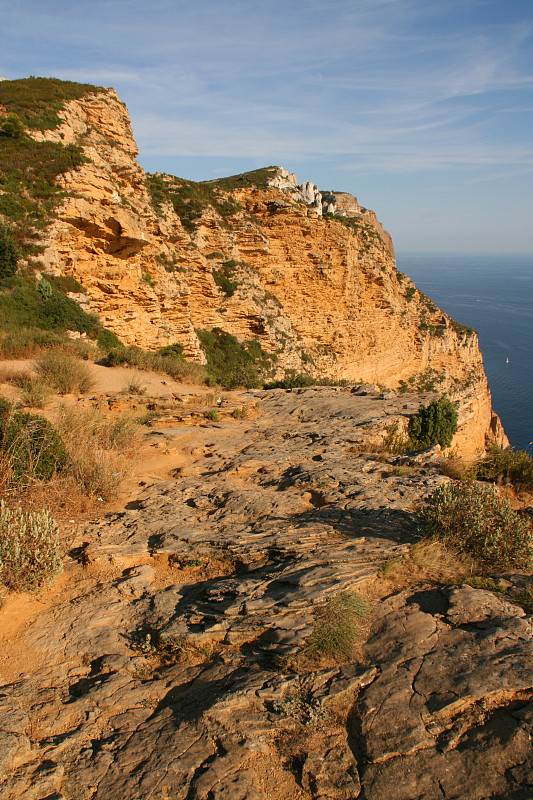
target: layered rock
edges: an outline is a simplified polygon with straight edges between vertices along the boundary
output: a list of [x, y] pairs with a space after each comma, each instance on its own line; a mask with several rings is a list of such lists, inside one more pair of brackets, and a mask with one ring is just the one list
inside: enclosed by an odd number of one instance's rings
[[[486, 432], [502, 437], [491, 417], [490, 398], [476, 334], [457, 325], [396, 270], [390, 238], [371, 211], [364, 209], [352, 195], [340, 192], [321, 193], [310, 181], [299, 185], [295, 176], [280, 168], [271, 168], [266, 185], [226, 190], [211, 181], [212, 200], [207, 199], [192, 222], [184, 218], [183, 204], [170, 203], [172, 191], [179, 194], [184, 183], [169, 176], [159, 176], [169, 194], [153, 204], [143, 171], [136, 161], [137, 151], [126, 110], [112, 90], [69, 102], [60, 114], [64, 122], [59, 129], [31, 135], [80, 144], [89, 160], [78, 170], [63, 176], [63, 186], [70, 193], [49, 229], [44, 258], [46, 270], [76, 278], [83, 285], [89, 306], [124, 342], [152, 349], [177, 341], [184, 345], [187, 357], [203, 360], [195, 329], [219, 327], [242, 339], [257, 338], [265, 350], [276, 355], [279, 376], [287, 369], [312, 372], [332, 379], [375, 381], [395, 390], [401, 385], [445, 391], [460, 403], [461, 429], [454, 443], [462, 452], [484, 449]], [[215, 276], [225, 269], [235, 288], [227, 293]]]
[[[532, 576], [507, 573], [507, 594], [471, 588], [423, 586], [399, 592], [378, 576], [387, 560], [405, 553], [418, 534], [415, 508], [431, 490], [444, 482], [434, 453], [383, 458], [367, 451], [405, 413], [403, 399], [357, 395], [344, 388], [316, 387], [295, 392], [273, 391], [224, 398], [219, 421], [208, 426], [202, 409], [170, 408], [145, 435], [147, 444], [158, 438], [182, 457], [173, 477], [144, 486], [119, 512], [70, 533], [65, 577], [36, 604], [40, 612], [0, 649], [0, 796], [4, 800], [269, 800], [445, 800], [531, 797], [533, 782], [533, 633], [532, 620], [517, 603], [525, 587], [533, 588]], [[327, 661], [309, 656], [321, 615], [331, 599], [352, 597], [355, 592], [365, 613], [358, 625], [359, 651]], [[339, 649], [351, 628], [332, 616], [330, 637]], [[0, 623], [9, 619], [24, 598], [14, 597], [0, 612]], [[233, 408], [252, 410], [260, 394], [261, 414], [235, 419]]]

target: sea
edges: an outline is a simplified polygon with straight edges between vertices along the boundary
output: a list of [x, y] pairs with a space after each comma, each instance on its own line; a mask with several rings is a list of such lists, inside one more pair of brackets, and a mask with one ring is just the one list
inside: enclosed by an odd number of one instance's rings
[[491, 392], [493, 409], [499, 415], [512, 447], [533, 454], [533, 255], [439, 254], [401, 252], [396, 254], [397, 268], [411, 278], [417, 287], [425, 293], [444, 311], [459, 322], [476, 329]]

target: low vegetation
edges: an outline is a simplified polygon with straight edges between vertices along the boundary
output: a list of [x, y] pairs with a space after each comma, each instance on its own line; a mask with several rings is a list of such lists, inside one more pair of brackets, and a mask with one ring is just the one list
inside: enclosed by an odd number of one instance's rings
[[6, 399], [0, 397], [0, 485], [4, 492], [15, 487], [22, 487], [32, 482], [50, 480], [54, 475], [63, 471], [68, 463], [68, 455], [62, 438], [48, 420], [41, 416], [16, 410]]
[[220, 269], [213, 268], [212, 273], [215, 284], [222, 290], [227, 297], [233, 296], [239, 284], [233, 279], [235, 275], [235, 269], [238, 264], [235, 260], [227, 260], [222, 263]]
[[524, 490], [533, 491], [533, 458], [524, 451], [517, 451], [510, 449], [503, 449], [495, 447], [489, 450], [485, 457], [476, 463], [476, 472], [478, 479], [495, 482], [499, 484], [510, 484], [518, 490]]
[[360, 594], [345, 592], [332, 597], [317, 613], [315, 627], [304, 648], [302, 654], [307, 660], [328, 659], [338, 662], [346, 661], [353, 658], [357, 647], [361, 643], [365, 624], [369, 611], [369, 604]]
[[108, 419], [95, 409], [80, 410], [73, 408], [63, 408], [58, 418], [57, 429], [63, 440], [69, 457], [67, 475], [73, 488], [88, 498], [100, 498], [105, 501], [112, 499], [116, 494], [121, 483], [131, 468], [131, 456], [137, 446], [139, 425], [136, 419], [130, 415], [123, 415]]
[[230, 192], [237, 189], [254, 187], [261, 188], [266, 188], [269, 180], [275, 177], [277, 169], [274, 165], [255, 170], [218, 179], [201, 184], [214, 187]]
[[35, 361], [35, 368], [43, 383], [53, 388], [58, 394], [62, 395], [70, 393], [81, 394], [88, 392], [93, 386], [94, 382], [87, 365], [74, 356], [59, 350], [47, 350]]
[[437, 539], [425, 539], [413, 545], [406, 554], [390, 559], [384, 566], [381, 573], [382, 578], [398, 586], [409, 585], [426, 582], [433, 582], [438, 584], [453, 583], [462, 583], [471, 575], [473, 568], [472, 559], [460, 554], [451, 547], [445, 546], [443, 542]]
[[493, 570], [510, 569], [529, 569], [533, 564], [533, 537], [530, 524], [523, 516], [513, 510], [508, 501], [498, 495], [494, 486], [484, 486], [471, 482], [460, 481], [447, 483], [437, 488], [426, 501], [422, 510], [422, 517], [425, 535], [439, 540], [456, 552], [474, 559], [481, 568]]
[[217, 327], [210, 331], [198, 329], [196, 331], [207, 360], [207, 370], [210, 380], [228, 390], [240, 387], [251, 388], [256, 388], [262, 385], [263, 376], [272, 370], [274, 358], [263, 350], [257, 340], [252, 340], [241, 342], [234, 336]]
[[34, 512], [26, 512], [20, 507], [9, 509], [2, 500], [0, 504], [0, 581], [12, 591], [25, 591], [38, 590], [45, 583], [53, 578], [62, 568], [57, 524], [46, 511]]
[[206, 209], [211, 208], [224, 224], [241, 209], [241, 206], [232, 199], [227, 197], [216, 185], [209, 183], [199, 183], [157, 173], [158, 174], [146, 174], [146, 185], [154, 209], [161, 214], [163, 203], [171, 203], [175, 212], [179, 217], [184, 228], [191, 233], [195, 231], [199, 221]]
[[9, 80], [0, 82], [0, 103], [7, 108], [8, 112], [17, 116], [26, 128], [44, 131], [54, 129], [60, 125], [61, 121], [57, 114], [69, 101], [80, 99], [85, 96], [97, 92], [108, 92], [103, 87], [52, 78], [46, 78], [31, 76], [25, 79]]
[[121, 344], [109, 350], [106, 357], [107, 366], [130, 366], [138, 369], [157, 372], [168, 375], [174, 379], [197, 384], [201, 384], [206, 382], [207, 375], [205, 367], [194, 362], [186, 361], [183, 355], [183, 346], [177, 343], [163, 347], [155, 353], [136, 347], [126, 347]]

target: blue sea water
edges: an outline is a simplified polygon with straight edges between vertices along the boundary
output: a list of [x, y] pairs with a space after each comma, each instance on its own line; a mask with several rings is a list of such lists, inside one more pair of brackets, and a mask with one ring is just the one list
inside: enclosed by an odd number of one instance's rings
[[533, 255], [496, 255], [399, 253], [397, 257], [397, 268], [407, 274], [420, 290], [424, 292], [440, 307], [459, 322], [475, 329], [478, 333], [485, 369], [492, 395], [493, 408], [498, 413], [513, 449], [533, 450]]

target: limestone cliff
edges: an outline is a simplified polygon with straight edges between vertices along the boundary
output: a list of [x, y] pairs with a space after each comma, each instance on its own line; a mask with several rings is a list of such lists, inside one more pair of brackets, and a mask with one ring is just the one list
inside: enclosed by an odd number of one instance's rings
[[152, 349], [177, 341], [184, 345], [187, 358], [204, 359], [195, 328], [221, 328], [243, 339], [258, 338], [264, 350], [276, 355], [278, 375], [289, 369], [350, 381], [371, 381], [395, 389], [434, 389], [460, 401], [460, 428], [454, 443], [462, 453], [484, 449], [486, 435], [503, 436], [491, 414], [491, 403], [476, 334], [452, 321], [395, 268], [392, 242], [372, 212], [362, 208], [354, 196], [341, 192], [320, 192], [310, 181], [299, 186], [295, 177], [276, 167], [229, 179], [196, 185], [167, 175], [147, 176], [136, 161], [137, 151], [127, 111], [113, 90], [103, 90], [69, 102], [58, 113], [63, 123], [57, 129], [30, 132], [33, 138], [80, 145], [87, 159], [79, 168], [60, 177], [67, 195], [45, 235], [44, 271], [74, 277], [85, 289], [78, 298], [126, 343]]

